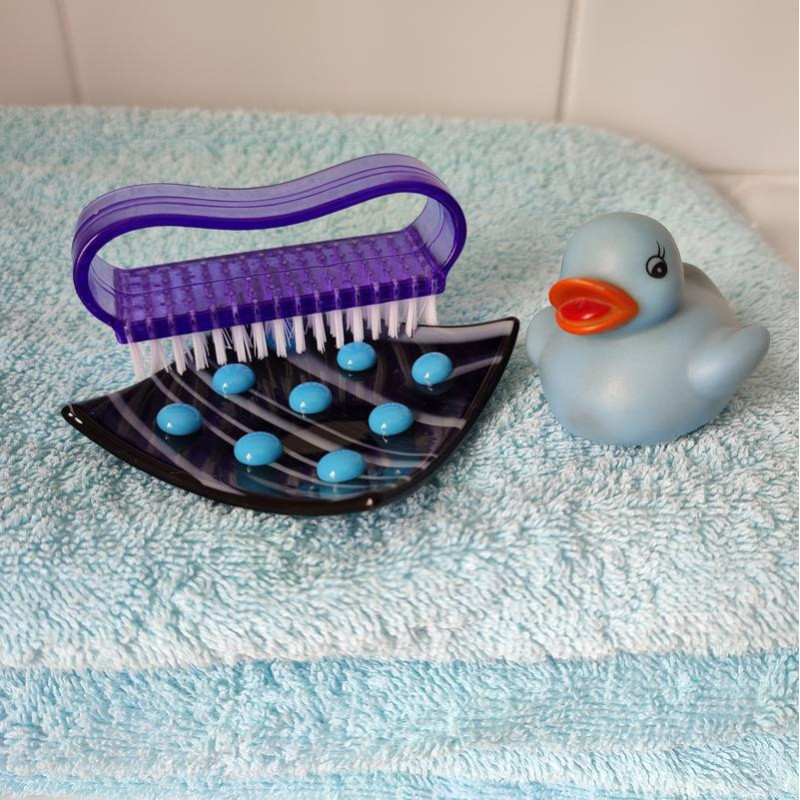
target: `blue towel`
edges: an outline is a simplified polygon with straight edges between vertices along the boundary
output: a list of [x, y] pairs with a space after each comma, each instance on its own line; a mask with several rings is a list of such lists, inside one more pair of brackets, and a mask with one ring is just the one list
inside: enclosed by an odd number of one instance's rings
[[[0, 791], [114, 798], [438, 798], [445, 800], [544, 798], [789, 798], [797, 795], [797, 280], [738, 215], [695, 172], [648, 146], [586, 128], [516, 123], [83, 109], [0, 109], [0, 238], [3, 278], [0, 301]], [[465, 323], [514, 314], [525, 324], [544, 303], [567, 237], [580, 222], [603, 211], [628, 210], [654, 215], [671, 229], [685, 259], [708, 271], [744, 322], [768, 326], [773, 344], [763, 363], [715, 423], [668, 445], [628, 449], [589, 445], [566, 434], [551, 415], [521, 341], [477, 428], [436, 476], [408, 498], [372, 513], [335, 518], [286, 518], [221, 506], [154, 480], [106, 454], [60, 420], [60, 405], [130, 384], [128, 355], [80, 303], [71, 286], [70, 249], [73, 224], [84, 203], [118, 185], [157, 181], [236, 186], [268, 185], [368, 152], [412, 153], [439, 173], [465, 208], [470, 237], [439, 308], [442, 323]], [[114, 257], [131, 266], [292, 240], [297, 230], [266, 233], [145, 232], [115, 244]], [[412, 216], [416, 200], [384, 200], [309, 225], [308, 239], [378, 230]]]

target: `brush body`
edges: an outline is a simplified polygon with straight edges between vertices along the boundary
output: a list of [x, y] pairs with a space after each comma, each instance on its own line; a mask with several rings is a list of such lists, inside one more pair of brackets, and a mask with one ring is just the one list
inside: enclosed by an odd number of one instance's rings
[[[207, 365], [210, 353], [223, 364], [230, 347], [241, 362], [313, 347], [322, 351], [329, 342], [340, 348], [346, 341], [413, 334], [418, 324], [436, 324], [435, 296], [445, 290], [446, 275], [460, 253], [467, 235], [463, 212], [442, 182], [424, 164], [408, 156], [376, 155], [350, 161], [294, 181], [256, 189], [221, 189], [161, 184], [133, 186], [107, 193], [89, 204], [80, 215], [73, 243], [73, 276], [77, 292], [89, 310], [113, 329], [119, 342], [129, 345], [137, 377], [164, 367], [171, 349], [176, 370], [182, 374], [190, 357], [200, 369]], [[125, 269], [114, 267], [98, 255], [103, 246], [120, 235], [145, 228], [171, 226], [236, 230], [264, 229], [299, 224], [383, 196], [400, 193], [421, 194], [428, 199], [420, 215], [408, 227], [385, 233]], [[142, 349], [148, 343], [149, 359]]]

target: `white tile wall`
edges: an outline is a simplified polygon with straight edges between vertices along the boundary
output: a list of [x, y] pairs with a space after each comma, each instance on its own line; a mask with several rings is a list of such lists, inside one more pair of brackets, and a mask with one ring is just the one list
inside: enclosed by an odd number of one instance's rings
[[0, 104], [42, 104], [75, 102], [77, 98], [68, 59], [59, 8], [53, 0], [0, 0]]
[[417, 113], [574, 121], [602, 126], [643, 138], [681, 156], [706, 173], [728, 197], [746, 213], [792, 265], [797, 266], [798, 77], [797, 66], [798, 0], [671, 0], [667, 3], [637, 0], [403, 0], [149, 0], [0, 0], [0, 104], [71, 103], [383, 113]]
[[568, 0], [492, 0], [491, 8], [482, 2], [407, 0], [397, 4], [372, 0], [302, 0], [298, 2], [243, 0], [198, 3], [194, 0], [138, 0], [133, 4], [101, 0], [64, 0], [84, 102], [95, 104], [119, 103], [164, 106], [256, 107], [283, 110], [514, 116], [553, 119], [556, 109], [568, 7]]
[[564, 120], [615, 128], [678, 153], [695, 165], [714, 171], [797, 171], [798, 141], [797, 0], [671, 0], [667, 3], [632, 0], [577, 0], [572, 46], [573, 56], [565, 83]]

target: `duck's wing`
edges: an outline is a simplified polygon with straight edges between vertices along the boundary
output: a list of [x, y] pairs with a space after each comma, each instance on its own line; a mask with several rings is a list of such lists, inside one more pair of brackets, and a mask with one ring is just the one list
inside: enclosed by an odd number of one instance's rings
[[541, 355], [546, 344], [555, 327], [554, 316], [554, 309], [551, 307], [545, 307], [535, 314], [528, 328], [526, 336], [526, 347], [529, 357], [534, 364], [538, 366], [540, 362]]
[[684, 279], [688, 282], [695, 284], [722, 297], [720, 291], [706, 273], [697, 267], [689, 263], [683, 262], [684, 274]]
[[768, 349], [770, 338], [768, 330], [758, 324], [744, 328], [722, 328], [717, 330], [693, 356], [689, 365], [689, 380], [699, 394], [710, 399], [730, 397], [758, 365]]

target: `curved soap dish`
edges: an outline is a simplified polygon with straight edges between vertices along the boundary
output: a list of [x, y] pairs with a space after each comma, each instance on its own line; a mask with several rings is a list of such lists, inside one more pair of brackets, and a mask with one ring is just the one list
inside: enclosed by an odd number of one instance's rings
[[[454, 327], [421, 326], [412, 338], [382, 338], [372, 342], [378, 357], [377, 367], [362, 376], [344, 372], [336, 364], [336, 351], [291, 353], [285, 358], [268, 358], [251, 364], [256, 374], [256, 385], [244, 395], [220, 396], [210, 386], [214, 366], [197, 372], [191, 365], [183, 375], [165, 369], [119, 392], [64, 406], [61, 413], [75, 428], [102, 447], [137, 468], [174, 485], [221, 502], [269, 512], [303, 515], [338, 514], [372, 509], [402, 497], [432, 475], [450, 455], [476, 421], [502, 375], [516, 341], [519, 320], [508, 318], [480, 324]], [[232, 443], [250, 430], [264, 430], [276, 434], [283, 442], [284, 456], [274, 464], [262, 467], [246, 467], [234, 459]], [[348, 483], [330, 484], [320, 481], [314, 469], [325, 452], [343, 448], [358, 450], [367, 462], [367, 474]], [[198, 433], [178, 438], [161, 433], [154, 422], [162, 406], [174, 402], [188, 403], [200, 409], [205, 423]], [[366, 421], [373, 407], [389, 400], [411, 407], [415, 420], [408, 432], [385, 439], [371, 432]], [[307, 418], [290, 410], [287, 399], [292, 387], [309, 380], [328, 384], [335, 400], [327, 411]], [[411, 377], [411, 365], [422, 353], [439, 350], [449, 356], [455, 367], [447, 383], [429, 389], [416, 384]]]

